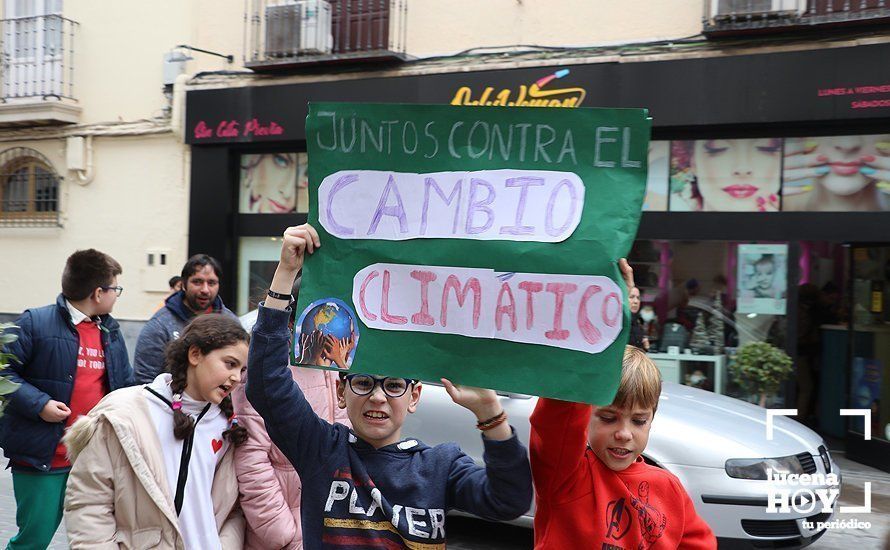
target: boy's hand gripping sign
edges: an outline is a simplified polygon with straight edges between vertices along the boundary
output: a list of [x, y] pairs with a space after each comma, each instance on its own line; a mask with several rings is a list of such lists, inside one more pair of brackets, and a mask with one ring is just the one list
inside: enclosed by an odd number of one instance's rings
[[554, 109], [312, 103], [307, 121], [310, 221], [320, 233], [322, 248], [306, 260], [297, 310], [293, 361], [310, 366], [436, 381], [443, 377], [458, 383], [590, 403], [610, 403], [618, 384], [629, 316], [617, 260], [628, 253], [636, 233], [645, 191], [650, 120], [643, 109]]

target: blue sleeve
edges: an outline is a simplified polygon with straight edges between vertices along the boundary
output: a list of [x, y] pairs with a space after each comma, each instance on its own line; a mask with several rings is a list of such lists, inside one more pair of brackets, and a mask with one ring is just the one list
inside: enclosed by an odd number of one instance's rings
[[163, 326], [157, 317], [153, 317], [144, 326], [138, 338], [134, 355], [134, 370], [135, 384], [147, 384], [152, 382], [163, 370], [166, 349], [168, 338]]
[[31, 311], [25, 311], [14, 323], [19, 329], [11, 329], [19, 334], [19, 338], [6, 346], [6, 352], [14, 355], [15, 359], [11, 360], [9, 365], [2, 370], [2, 375], [21, 386], [10, 396], [8, 403], [10, 410], [14, 411], [26, 418], [33, 420], [40, 420], [39, 414], [51, 397], [27, 381], [28, 372], [31, 366], [33, 345], [33, 325]]
[[288, 326], [289, 311], [273, 309], [260, 304], [256, 323], [253, 328], [249, 350], [246, 395], [250, 403], [263, 418], [270, 438], [292, 463], [298, 474], [303, 476], [324, 465], [336, 445], [338, 430], [317, 416], [294, 380], [288, 367], [290, 334]]
[[485, 463], [484, 467], [479, 466], [467, 455], [462, 452], [452, 464], [449, 475], [449, 506], [487, 519], [503, 521], [517, 518], [530, 509], [533, 496], [531, 471], [527, 451], [520, 442], [514, 431], [513, 436], [506, 441], [496, 441], [483, 438], [484, 450], [483, 459]]
[[122, 360], [121, 370], [123, 374], [121, 387], [128, 387], [136, 385], [134, 370], [130, 363], [125, 339], [124, 339], [122, 333], [119, 337], [120, 353]]

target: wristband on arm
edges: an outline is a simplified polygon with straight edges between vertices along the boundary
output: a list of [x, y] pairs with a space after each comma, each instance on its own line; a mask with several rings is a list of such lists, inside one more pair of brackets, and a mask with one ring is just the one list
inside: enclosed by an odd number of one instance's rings
[[481, 431], [485, 431], [490, 430], [501, 424], [507, 420], [507, 416], [506, 412], [502, 410], [499, 414], [489, 419], [477, 422], [477, 428]]

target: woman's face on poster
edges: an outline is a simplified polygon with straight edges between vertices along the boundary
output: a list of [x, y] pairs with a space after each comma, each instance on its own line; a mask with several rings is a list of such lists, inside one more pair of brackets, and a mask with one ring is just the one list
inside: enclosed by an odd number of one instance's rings
[[781, 139], [773, 138], [757, 139], [723, 139], [695, 141], [691, 164], [696, 177], [698, 191], [702, 198], [702, 209], [713, 211], [754, 211], [777, 210], [782, 152]]
[[242, 167], [245, 184], [245, 192], [249, 194], [249, 211], [255, 213], [288, 213], [296, 211], [296, 192], [297, 170], [296, 154], [288, 153], [245, 156]]
[[752, 276], [752, 280], [754, 288], [764, 291], [768, 291], [773, 286], [775, 267], [772, 261], [766, 260], [760, 260], [754, 264], [754, 272]]

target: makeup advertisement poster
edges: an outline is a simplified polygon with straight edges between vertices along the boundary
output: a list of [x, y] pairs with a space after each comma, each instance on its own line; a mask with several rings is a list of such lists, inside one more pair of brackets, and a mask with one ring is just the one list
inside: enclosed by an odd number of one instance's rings
[[762, 138], [758, 139], [714, 139], [671, 142], [670, 175], [670, 197], [669, 210], [674, 211], [757, 212], [774, 212], [779, 210], [780, 200], [782, 156], [782, 138]]
[[666, 211], [668, 207], [668, 192], [670, 145], [670, 141], [654, 141], [650, 143], [648, 159], [649, 163], [646, 193], [643, 206], [643, 211]]
[[737, 301], [737, 313], [782, 315], [786, 314], [787, 275], [787, 266], [788, 246], [783, 244], [739, 244], [738, 248]]
[[306, 260], [295, 318], [294, 362], [309, 366], [438, 381], [442, 376], [462, 384], [591, 403], [610, 403], [617, 388], [629, 321], [625, 287], [616, 262], [630, 251], [639, 223], [646, 186], [651, 121], [643, 109], [557, 109], [375, 104], [311, 103], [307, 121], [310, 221], [319, 231], [322, 247]]
[[784, 146], [783, 196], [782, 211], [890, 211], [890, 134], [877, 135], [825, 136], [820, 137], [786, 138]]
[[282, 214], [297, 212], [297, 190], [299, 166], [297, 153], [273, 153], [269, 154], [248, 154], [240, 156], [239, 214], [272, 213]]

